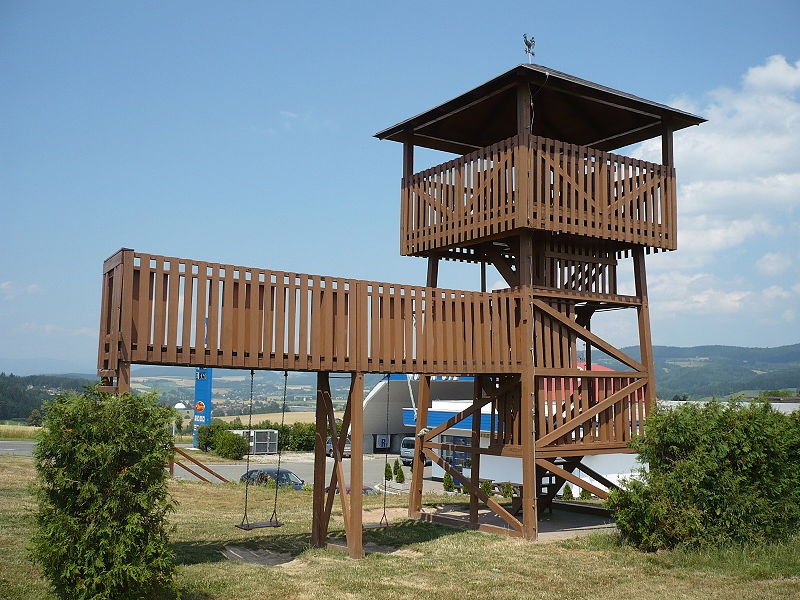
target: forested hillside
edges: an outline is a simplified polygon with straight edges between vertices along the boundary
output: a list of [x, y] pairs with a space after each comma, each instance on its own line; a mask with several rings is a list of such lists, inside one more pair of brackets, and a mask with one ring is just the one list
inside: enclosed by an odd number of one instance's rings
[[36, 375], [19, 377], [11, 374], [0, 373], [0, 420], [15, 419], [27, 419], [34, 409], [40, 409], [44, 401], [61, 391], [68, 390], [81, 390], [86, 386], [95, 383], [88, 379], [66, 375]]
[[[708, 346], [684, 347], [654, 346], [657, 394], [660, 398], [669, 399], [676, 395], [686, 394], [693, 397], [723, 396], [744, 390], [793, 389], [800, 387], [800, 344], [771, 348], [752, 348], [728, 346]], [[616, 361], [599, 358], [595, 360], [613, 368], [621, 367]], [[624, 352], [639, 358], [639, 347], [622, 348]]]

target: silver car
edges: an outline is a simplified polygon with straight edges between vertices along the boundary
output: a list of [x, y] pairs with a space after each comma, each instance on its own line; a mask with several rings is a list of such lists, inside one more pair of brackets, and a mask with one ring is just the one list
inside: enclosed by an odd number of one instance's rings
[[[346, 439], [343, 454], [344, 458], [351, 458], [351, 441], [348, 435]], [[332, 438], [328, 436], [326, 443], [326, 452], [327, 456], [332, 457], [334, 455], [333, 451]]]

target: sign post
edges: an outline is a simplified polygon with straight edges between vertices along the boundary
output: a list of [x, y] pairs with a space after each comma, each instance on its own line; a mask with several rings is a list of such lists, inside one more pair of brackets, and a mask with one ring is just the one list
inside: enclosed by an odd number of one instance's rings
[[212, 369], [208, 368], [196, 368], [193, 429], [193, 447], [198, 448], [198, 431], [200, 426], [211, 424], [212, 404]]

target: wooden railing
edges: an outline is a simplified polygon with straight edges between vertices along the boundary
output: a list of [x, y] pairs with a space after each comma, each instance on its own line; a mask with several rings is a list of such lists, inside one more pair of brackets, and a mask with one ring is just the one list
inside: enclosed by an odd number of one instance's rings
[[513, 137], [404, 179], [401, 204], [401, 254], [422, 255], [434, 250], [466, 245], [478, 239], [496, 237], [518, 228], [528, 228], [586, 236], [669, 250], [676, 249], [676, 203], [674, 168], [536, 136], [525, 135]]
[[105, 263], [99, 353], [99, 374], [115, 371], [120, 361], [130, 363], [314, 371], [348, 371], [451, 374], [520, 372], [523, 353], [520, 328], [521, 296], [519, 292], [479, 293], [282, 272], [146, 254], [123, 249]]

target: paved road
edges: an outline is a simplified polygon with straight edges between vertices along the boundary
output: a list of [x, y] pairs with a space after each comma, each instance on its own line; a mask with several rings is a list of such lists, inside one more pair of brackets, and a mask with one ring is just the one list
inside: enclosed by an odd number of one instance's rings
[[[292, 471], [300, 478], [310, 483], [313, 481], [313, 457], [311, 453], [288, 452], [283, 455], [281, 464]], [[364, 485], [376, 485], [383, 482], [385, 457], [381, 455], [364, 455]], [[17, 441], [0, 441], [0, 455], [8, 454], [26, 456], [31, 456], [35, 442], [27, 440]], [[208, 466], [224, 477], [232, 481], [237, 481], [246, 470], [246, 462], [236, 463], [215, 464], [209, 461]], [[256, 457], [251, 463], [251, 468], [277, 464], [277, 456]], [[177, 466], [175, 472], [175, 476], [188, 480], [196, 480], [194, 476]], [[329, 458], [326, 461], [326, 473], [329, 478], [333, 465], [333, 459]], [[345, 459], [345, 470], [346, 480], [349, 480], [349, 459]], [[410, 470], [405, 467], [406, 479], [410, 479]], [[397, 456], [389, 455], [389, 460], [392, 464]], [[426, 471], [426, 476], [430, 476], [429, 467]], [[188, 447], [184, 443], [178, 446]]]
[[31, 440], [21, 440], [15, 441], [0, 441], [0, 455], [8, 454], [26, 456], [31, 456], [35, 442]]

